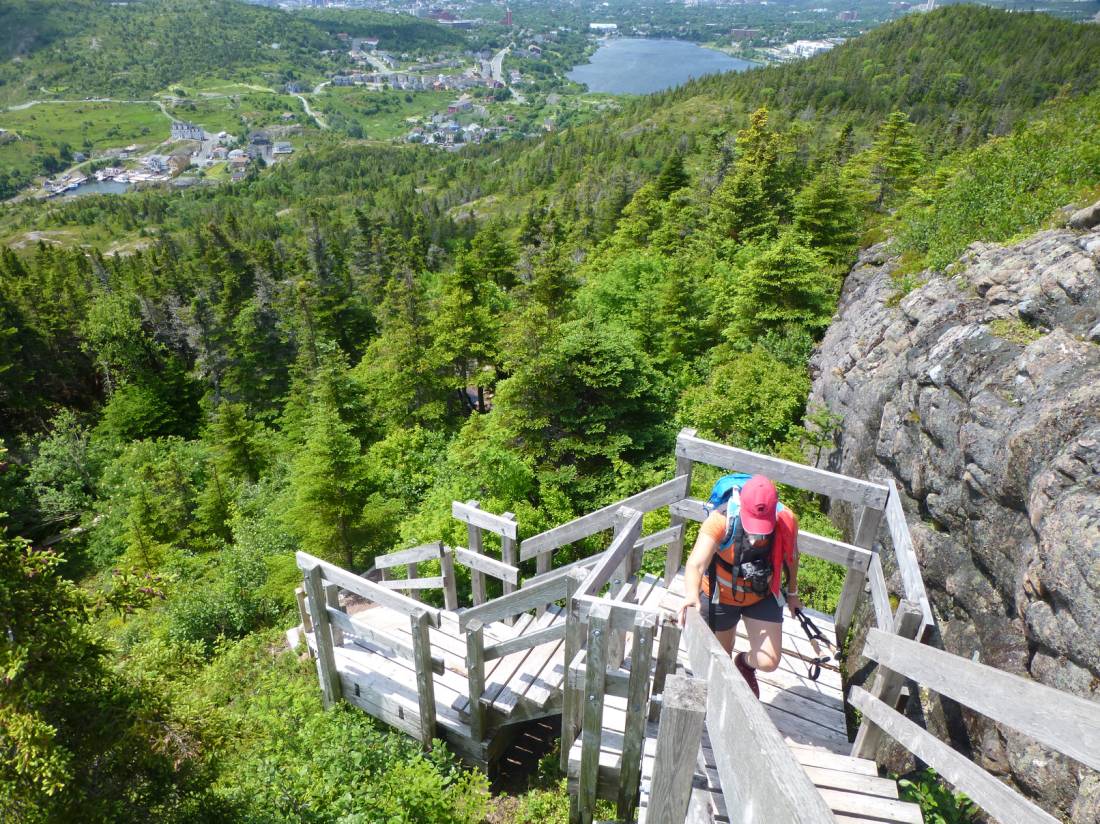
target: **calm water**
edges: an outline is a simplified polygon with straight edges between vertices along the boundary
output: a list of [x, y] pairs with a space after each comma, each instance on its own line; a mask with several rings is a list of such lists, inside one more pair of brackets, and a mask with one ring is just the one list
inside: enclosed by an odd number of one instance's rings
[[92, 179], [86, 183], [81, 185], [75, 189], [64, 194], [63, 197], [72, 197], [95, 194], [115, 194], [122, 193], [130, 189], [132, 184], [113, 181], [96, 181]]
[[674, 87], [704, 75], [730, 71], [742, 71], [756, 64], [684, 41], [661, 39], [615, 38], [603, 42], [587, 64], [577, 66], [567, 75], [571, 80], [586, 84], [591, 92], [646, 94]]

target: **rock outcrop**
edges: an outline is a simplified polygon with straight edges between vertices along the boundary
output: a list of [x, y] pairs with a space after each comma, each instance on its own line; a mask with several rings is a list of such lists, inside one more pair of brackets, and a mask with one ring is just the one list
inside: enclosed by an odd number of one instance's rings
[[[847, 279], [836, 318], [812, 362], [814, 381], [811, 406], [823, 404], [844, 419], [835, 450], [820, 462], [832, 470], [863, 477], [893, 477], [898, 482], [937, 622], [934, 643], [952, 652], [1100, 702], [1100, 230], [1084, 233], [1071, 228], [1045, 231], [1013, 245], [973, 244], [948, 275], [932, 275], [903, 297], [892, 274], [897, 267], [882, 244], [866, 251]], [[925, 695], [907, 711], [922, 714], [930, 729], [972, 754], [977, 762], [1073, 824], [1100, 822], [1100, 776], [1020, 735]], [[857, 654], [848, 665], [855, 683], [867, 675]], [[897, 748], [881, 756], [903, 768]]]

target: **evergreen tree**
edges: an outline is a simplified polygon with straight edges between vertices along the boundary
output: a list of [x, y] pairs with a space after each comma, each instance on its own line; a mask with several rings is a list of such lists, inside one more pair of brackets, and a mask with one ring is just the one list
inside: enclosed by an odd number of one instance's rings
[[797, 232], [792, 228], [786, 230], [769, 246], [749, 262], [735, 280], [732, 306], [733, 322], [726, 335], [732, 338], [752, 338], [770, 330], [793, 331], [802, 328], [816, 333], [826, 327], [834, 309], [837, 285], [828, 265], [820, 255], [803, 244]]
[[877, 130], [873, 146], [874, 165], [872, 171], [872, 180], [880, 187], [877, 202], [879, 207], [893, 202], [910, 188], [923, 164], [923, 157], [916, 140], [914, 127], [906, 113], [894, 110]]
[[684, 167], [682, 154], [675, 152], [666, 160], [656, 181], [656, 191], [659, 198], [666, 201], [672, 193], [688, 185], [689, 179]]
[[794, 210], [794, 226], [808, 237], [811, 246], [816, 249], [831, 263], [841, 263], [855, 250], [859, 235], [860, 216], [855, 193], [845, 185], [837, 165], [828, 162], [806, 187], [796, 196]]
[[738, 163], [733, 173], [726, 178], [715, 191], [712, 197], [708, 219], [713, 233], [719, 241], [733, 241], [740, 245], [774, 237], [778, 229], [778, 216], [766, 192], [762, 174], [745, 164]]
[[361, 452], [361, 444], [332, 404], [318, 399], [312, 406], [304, 445], [291, 465], [289, 489], [290, 499], [286, 512], [286, 527], [298, 537], [306, 551], [349, 568], [355, 568], [360, 540], [361, 517], [365, 500], [364, 480], [366, 467]]

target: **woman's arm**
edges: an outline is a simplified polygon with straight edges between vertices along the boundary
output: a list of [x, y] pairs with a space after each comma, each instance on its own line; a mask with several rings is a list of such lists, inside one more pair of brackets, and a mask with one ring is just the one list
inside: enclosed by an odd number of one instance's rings
[[700, 609], [700, 600], [699, 596], [703, 577], [710, 564], [713, 555], [717, 548], [717, 543], [714, 538], [701, 528], [694, 546], [685, 565], [684, 586], [685, 597], [679, 613], [679, 622], [681, 626], [685, 626], [686, 614], [688, 608]]

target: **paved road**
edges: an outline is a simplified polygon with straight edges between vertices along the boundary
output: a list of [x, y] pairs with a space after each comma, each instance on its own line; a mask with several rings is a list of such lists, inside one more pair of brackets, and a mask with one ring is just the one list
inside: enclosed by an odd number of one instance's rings
[[491, 60], [491, 79], [504, 83], [503, 68], [503, 60], [505, 56], [510, 50], [510, 46], [499, 51]]
[[394, 70], [387, 66], [383, 61], [372, 54], [366, 52], [366, 58], [379, 73], [386, 74], [390, 74], [394, 72]]
[[329, 128], [327, 123], [321, 114], [312, 109], [306, 97], [302, 94], [294, 94], [302, 103], [305, 113], [315, 121], [320, 129], [324, 130]]

